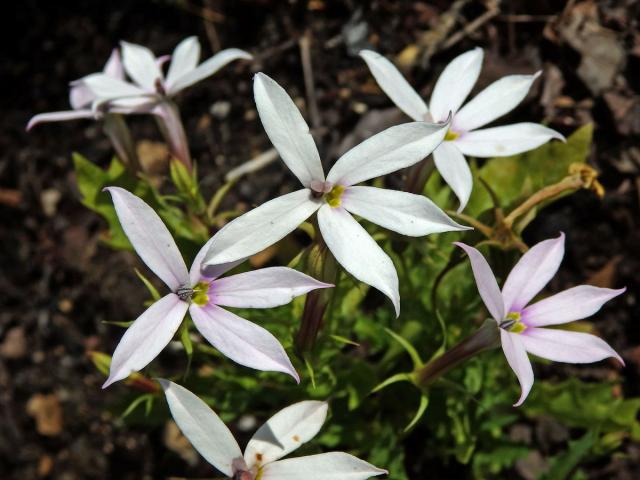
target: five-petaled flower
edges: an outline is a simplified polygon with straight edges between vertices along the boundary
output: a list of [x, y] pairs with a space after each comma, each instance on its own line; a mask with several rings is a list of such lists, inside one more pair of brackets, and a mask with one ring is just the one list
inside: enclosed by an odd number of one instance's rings
[[532, 387], [534, 380], [533, 370], [526, 352], [549, 360], [571, 363], [592, 363], [612, 356], [624, 364], [623, 360], [605, 341], [591, 334], [569, 331], [556, 328], [540, 328], [563, 324], [588, 317], [596, 313], [608, 301], [624, 292], [625, 288], [615, 290], [586, 285], [577, 286], [528, 305], [531, 300], [540, 292], [556, 273], [564, 255], [564, 234], [557, 238], [542, 241], [526, 252], [509, 274], [501, 291], [488, 263], [477, 249], [459, 242], [455, 244], [464, 249], [469, 257], [479, 293], [490, 314], [498, 323], [503, 351], [521, 386], [522, 393], [515, 407], [523, 403]]
[[203, 336], [222, 353], [239, 364], [264, 371], [277, 371], [287, 373], [299, 381], [299, 377], [282, 346], [274, 336], [265, 329], [220, 307], [267, 308], [287, 304], [295, 297], [315, 289], [332, 287], [293, 269], [282, 267], [265, 268], [222, 278], [217, 278], [243, 260], [201, 269], [202, 260], [209, 245], [205, 244], [196, 257], [189, 271], [169, 231], [154, 210], [138, 197], [119, 187], [109, 187], [118, 217], [126, 234], [137, 253], [148, 267], [170, 288], [171, 292], [154, 303], [128, 328], [114, 352], [109, 375], [104, 387], [127, 377], [131, 372], [140, 370], [153, 360], [172, 339], [188, 310], [196, 327]]
[[416, 121], [442, 121], [452, 114], [451, 126], [443, 142], [433, 153], [434, 162], [438, 170], [460, 201], [459, 211], [463, 210], [469, 199], [472, 189], [472, 174], [463, 155], [468, 155], [482, 158], [513, 155], [536, 148], [553, 138], [565, 140], [561, 134], [542, 125], [528, 122], [477, 130], [514, 109], [525, 97], [540, 72], [533, 75], [513, 75], [504, 77], [491, 84], [460, 109], [479, 77], [483, 56], [483, 49], [476, 48], [460, 55], [450, 62], [439, 77], [433, 90], [429, 107], [391, 62], [376, 52], [364, 50], [360, 53], [381, 88], [401, 110]]
[[258, 111], [265, 130], [287, 166], [301, 182], [304, 188], [269, 201], [230, 222], [213, 237], [203, 264], [212, 265], [230, 262], [255, 254], [285, 237], [316, 211], [320, 232], [324, 241], [338, 262], [354, 277], [378, 289], [391, 299], [398, 315], [400, 307], [397, 273], [392, 261], [367, 232], [351, 215], [352, 213], [398, 233], [411, 236], [421, 236], [433, 233], [463, 230], [467, 228], [457, 224], [429, 199], [419, 195], [367, 186], [353, 186], [358, 183], [413, 165], [428, 155], [444, 138], [449, 125], [414, 122], [392, 127], [368, 139], [343, 155], [325, 177], [318, 151], [305, 120], [285, 90], [265, 74], [259, 73], [254, 77], [254, 93]]
[[198, 452], [212, 465], [225, 475], [236, 480], [274, 480], [297, 479], [330, 480], [365, 480], [388, 472], [345, 452], [331, 452], [290, 459], [280, 460], [314, 437], [320, 430], [326, 418], [328, 405], [320, 401], [303, 401], [282, 409], [261, 426], [250, 440], [243, 454], [237, 442], [228, 428], [214, 411], [195, 395], [183, 387], [166, 380], [158, 379], [164, 390], [171, 413], [176, 423]]

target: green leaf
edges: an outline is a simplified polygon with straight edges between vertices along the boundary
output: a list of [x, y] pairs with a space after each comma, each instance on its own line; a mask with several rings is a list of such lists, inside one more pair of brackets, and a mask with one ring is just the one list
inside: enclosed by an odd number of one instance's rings
[[401, 345], [411, 358], [415, 369], [422, 367], [424, 363], [421, 358], [417, 351], [406, 339], [387, 328], [384, 328], [385, 332], [388, 334]]
[[408, 425], [404, 429], [404, 433], [406, 433], [413, 429], [414, 427], [419, 421], [425, 413], [429, 403], [429, 397], [423, 392], [420, 397], [420, 401], [418, 409], [416, 413]]
[[149, 292], [152, 297], [153, 301], [158, 301], [161, 297], [160, 293], [158, 291], [144, 275], [143, 275], [136, 267], [135, 272], [138, 277], [143, 283], [147, 288]]
[[597, 437], [591, 430], [576, 441], [570, 441], [567, 450], [553, 459], [550, 469], [547, 474], [540, 477], [539, 480], [563, 480], [568, 479], [573, 472], [589, 453], [594, 445]]
[[139, 405], [145, 402], [145, 415], [147, 416], [150, 414], [155, 396], [154, 394], [145, 394], [138, 397], [131, 402], [121, 415], [120, 419], [123, 419], [130, 415]]

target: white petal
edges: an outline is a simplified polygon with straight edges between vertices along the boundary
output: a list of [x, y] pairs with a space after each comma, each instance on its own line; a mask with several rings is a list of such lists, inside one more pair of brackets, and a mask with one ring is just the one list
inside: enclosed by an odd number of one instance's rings
[[408, 167], [427, 157], [444, 140], [449, 124], [433, 124], [422, 122], [412, 122], [389, 128], [371, 137], [353, 148], [339, 158], [327, 176], [327, 180], [332, 183], [349, 186]]
[[372, 477], [388, 473], [388, 472], [344, 452], [331, 452], [326, 453], [279, 461], [266, 465], [260, 480], [365, 480]]
[[277, 413], [258, 429], [249, 442], [245, 450], [244, 458], [248, 468], [268, 464], [287, 455], [314, 437], [320, 430], [326, 418], [328, 407], [327, 402], [315, 401], [302, 401], [285, 408]]
[[165, 84], [169, 91], [176, 81], [181, 77], [193, 71], [196, 67], [199, 61], [201, 48], [197, 37], [193, 36], [185, 39], [178, 44], [171, 56], [171, 60]]
[[133, 81], [148, 91], [156, 91], [156, 83], [158, 80], [163, 81], [163, 76], [161, 70], [157, 64], [155, 55], [147, 48], [143, 46], [122, 41], [121, 44], [122, 55], [124, 68]]
[[464, 230], [468, 228], [458, 224], [448, 217], [441, 209], [425, 196], [404, 192], [366, 186], [354, 186], [346, 189], [342, 196], [342, 207], [348, 211], [383, 227], [404, 235], [413, 236], [422, 236], [435, 233]]
[[431, 96], [430, 107], [432, 118], [436, 121], [443, 121], [448, 117], [449, 113], [455, 114], [470, 93], [478, 78], [481, 70], [483, 58], [483, 50], [477, 47], [472, 50], [466, 52], [460, 55], [451, 61], [444, 70], [438, 79]]
[[270, 308], [287, 304], [296, 297], [307, 293], [315, 289], [331, 287], [331, 285], [318, 281], [309, 276], [290, 268], [282, 267], [269, 267], [242, 273], [216, 280], [211, 284], [210, 295], [211, 301], [217, 305], [242, 308]]
[[230, 359], [244, 366], [263, 371], [273, 371], [286, 373], [290, 375], [299, 383], [299, 377], [280, 342], [269, 332], [263, 328], [215, 305], [200, 307], [192, 304], [190, 312], [195, 325], [200, 332], [213, 346]]
[[115, 382], [126, 378], [133, 372], [139, 371], [151, 362], [171, 340], [181, 323], [189, 305], [178, 298], [176, 294], [170, 293], [154, 303], [128, 327], [116, 348], [112, 358], [109, 377], [102, 387], [105, 388]]
[[542, 125], [533, 123], [519, 123], [510, 125], [472, 131], [463, 134], [452, 142], [463, 154], [483, 158], [515, 155], [527, 151], [534, 149], [554, 138], [562, 141], [566, 139], [559, 133]]
[[93, 92], [95, 96], [103, 100], [124, 97], [147, 96], [148, 92], [132, 84], [102, 73], [96, 73], [83, 78], [82, 82]]
[[258, 112], [264, 128], [269, 138], [288, 167], [305, 187], [309, 187], [312, 181], [324, 181], [324, 173], [317, 148], [308, 126], [298, 109], [284, 89], [268, 76], [262, 73], [257, 73], [254, 78], [254, 95]]
[[469, 257], [476, 284], [481, 297], [485, 305], [494, 319], [499, 322], [505, 317], [504, 303], [503, 298], [494, 275], [488, 263], [482, 254], [475, 248], [460, 242], [453, 243], [463, 249]]
[[246, 258], [242, 258], [232, 262], [217, 265], [203, 266], [202, 263], [215, 237], [211, 237], [199, 251], [194, 260], [190, 269], [189, 273], [191, 285], [194, 285], [201, 280], [211, 281], [219, 277], [225, 273], [246, 260]]
[[521, 396], [514, 406], [518, 406], [522, 404], [528, 395], [534, 383], [534, 376], [532, 367], [527, 355], [522, 339], [522, 335], [518, 334], [510, 333], [500, 328], [502, 348], [508, 362], [511, 368], [516, 375], [521, 386]]
[[238, 49], [232, 48], [223, 50], [219, 52], [189, 72], [178, 77], [169, 89], [169, 94], [173, 95], [186, 88], [212, 75], [232, 61], [240, 59], [251, 60], [252, 56], [249, 53]]
[[452, 130], [459, 132], [467, 132], [487, 124], [514, 109], [526, 96], [532, 84], [540, 74], [539, 72], [533, 75], [515, 75], [504, 77], [489, 85], [462, 108], [454, 117], [452, 124]]
[[125, 79], [124, 68], [120, 54], [117, 48], [114, 48], [110, 56], [103, 69], [103, 73], [109, 76], [113, 77], [117, 79]]
[[207, 461], [225, 475], [229, 477], [233, 476], [234, 472], [233, 463], [242, 457], [242, 453], [235, 439], [229, 429], [214, 411], [203, 401], [191, 392], [183, 387], [167, 380], [158, 379], [163, 389], [172, 415], [177, 425], [193, 446]]
[[571, 288], [537, 302], [525, 308], [522, 312], [522, 320], [526, 325], [537, 326], [557, 325], [589, 317], [599, 311], [604, 303], [625, 292], [625, 288], [617, 290], [586, 285]]
[[248, 257], [276, 243], [296, 228], [319, 208], [322, 203], [312, 197], [310, 189], [303, 189], [273, 199], [233, 220], [216, 233], [204, 261], [204, 265], [212, 265], [231, 262], [239, 259]]
[[69, 94], [69, 99], [71, 107], [75, 110], [89, 109], [92, 103], [96, 98], [94, 94], [82, 80], [77, 80], [79, 81], [72, 82]]
[[522, 310], [536, 294], [540, 292], [556, 273], [564, 255], [564, 236], [562, 232], [558, 238], [542, 241], [535, 245], [525, 253], [511, 271], [504, 284], [502, 291], [504, 299], [506, 312]]
[[333, 208], [325, 204], [318, 212], [318, 221], [322, 236], [328, 247], [336, 259], [346, 271], [359, 280], [377, 289], [391, 299], [397, 316], [399, 316], [400, 308], [400, 300], [398, 286], [398, 277], [394, 264], [387, 254], [383, 251], [365, 229], [345, 210], [341, 207]]
[[61, 122], [78, 119], [82, 119], [95, 118], [95, 113], [91, 110], [72, 110], [70, 111], [65, 111], [44, 113], [36, 115], [30, 119], [26, 129], [29, 130], [38, 124], [52, 122]]
[[590, 334], [579, 332], [574, 332], [550, 328], [528, 328], [520, 335], [525, 348], [529, 352], [540, 357], [554, 361], [570, 363], [593, 363], [611, 357], [616, 358], [624, 365], [622, 358], [602, 339]]
[[433, 152], [434, 163], [439, 173], [455, 194], [460, 202], [458, 212], [463, 211], [472, 193], [473, 183], [472, 174], [466, 159], [457, 147], [455, 142], [445, 141], [440, 144]]
[[401, 110], [415, 121], [422, 121], [426, 120], [428, 112], [427, 106], [420, 96], [407, 81], [393, 64], [383, 56], [376, 52], [369, 50], [362, 50], [359, 54], [366, 62], [370, 70], [380, 87]]
[[162, 221], [152, 208], [141, 199], [121, 187], [108, 187], [104, 189], [111, 194], [117, 214], [123, 229], [137, 253], [148, 267], [173, 291], [189, 283], [189, 277], [185, 263], [172, 236]]

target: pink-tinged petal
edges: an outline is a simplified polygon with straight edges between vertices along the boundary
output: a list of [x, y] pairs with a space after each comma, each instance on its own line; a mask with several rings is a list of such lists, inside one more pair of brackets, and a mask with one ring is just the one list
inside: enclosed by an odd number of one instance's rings
[[463, 154], [483, 158], [507, 156], [514, 155], [534, 149], [546, 143], [552, 139], [565, 140], [563, 136], [554, 130], [539, 124], [531, 123], [520, 123], [510, 125], [472, 131], [465, 133], [452, 142]]
[[102, 107], [110, 113], [131, 114], [155, 114], [160, 98], [156, 95], [150, 94], [148, 95], [144, 95], [132, 97], [124, 97], [103, 101], [99, 101], [93, 105], [94, 112], [98, 107]]
[[309, 276], [290, 268], [282, 267], [269, 267], [242, 273], [216, 280], [212, 283], [210, 291], [211, 301], [217, 305], [242, 308], [269, 308], [288, 304], [296, 297], [307, 293], [315, 289], [332, 287], [333, 285], [320, 282]]
[[137, 253], [143, 261], [172, 291], [176, 291], [179, 287], [189, 284], [189, 275], [184, 261], [172, 236], [162, 221], [152, 208], [141, 199], [121, 187], [109, 187], [104, 189], [111, 194], [116, 212], [124, 231]]
[[534, 383], [534, 376], [532, 366], [523, 343], [522, 335], [518, 334], [510, 333], [500, 328], [502, 348], [508, 362], [517, 377], [521, 387], [521, 396], [514, 406], [520, 406], [524, 401], [528, 395]]
[[121, 45], [123, 65], [127, 73], [134, 82], [148, 91], [156, 91], [156, 83], [163, 80], [163, 75], [157, 64], [155, 55], [147, 48], [143, 46], [122, 41]]
[[551, 296], [526, 307], [522, 312], [522, 320], [526, 325], [536, 327], [562, 324], [589, 317], [599, 311], [604, 304], [615, 297], [625, 292], [627, 288], [617, 289], [602, 288], [586, 285], [574, 287]]
[[102, 387], [105, 388], [115, 382], [126, 378], [133, 372], [139, 371], [151, 362], [164, 348], [170, 342], [181, 323], [188, 308], [188, 304], [179, 299], [177, 295], [170, 293], [154, 303], [140, 316], [133, 323], [126, 331], [116, 348], [112, 358], [109, 377]]
[[215, 237], [211, 237], [199, 251], [194, 260], [190, 269], [189, 273], [191, 285], [194, 285], [202, 279], [210, 281], [215, 279], [232, 269], [246, 260], [246, 257], [232, 262], [217, 265], [203, 266], [202, 263]]
[[362, 50], [359, 54], [367, 64], [372, 74], [380, 87], [395, 104], [399, 108], [407, 115], [416, 121], [423, 121], [427, 119], [428, 111], [427, 106], [420, 96], [390, 61], [378, 53], [370, 50]]
[[517, 105], [523, 101], [529, 91], [532, 84], [541, 72], [531, 75], [511, 75], [498, 80], [487, 87], [460, 109], [454, 117], [452, 124], [452, 130], [459, 132], [467, 132], [487, 124], [513, 110]]
[[83, 109], [88, 110], [95, 99], [95, 96], [91, 90], [80, 80], [72, 82], [69, 94], [69, 100], [71, 107], [75, 110], [79, 110]]
[[570, 363], [593, 363], [611, 357], [616, 358], [624, 366], [624, 361], [604, 340], [591, 334], [561, 330], [552, 328], [541, 328], [529, 327], [520, 335], [525, 349], [532, 354], [549, 360]]
[[473, 183], [472, 174], [466, 159], [457, 147], [455, 142], [445, 141], [436, 148], [433, 153], [434, 162], [437, 169], [444, 180], [449, 186], [461, 203], [457, 212], [464, 210], [472, 192]]
[[511, 271], [504, 284], [502, 292], [506, 312], [522, 310], [548, 283], [557, 271], [564, 255], [564, 248], [565, 238], [562, 232], [558, 238], [542, 241], [535, 245], [525, 253]]
[[300, 112], [285, 90], [272, 79], [263, 73], [257, 73], [254, 78], [254, 95], [259, 115], [266, 133], [287, 166], [305, 187], [309, 188], [313, 181], [324, 181], [325, 177], [322, 165], [316, 145], [308, 126]]
[[372, 477], [389, 473], [345, 452], [331, 452], [277, 461], [263, 467], [261, 480], [365, 480]]
[[383, 227], [404, 235], [413, 236], [422, 236], [434, 233], [465, 230], [469, 228], [461, 226], [448, 217], [441, 209], [425, 196], [404, 192], [366, 186], [354, 186], [347, 189], [342, 196], [342, 207], [348, 211]]
[[430, 107], [432, 118], [436, 121], [444, 121], [448, 116], [450, 112], [455, 114], [470, 93], [478, 78], [481, 70], [483, 58], [483, 50], [477, 47], [472, 50], [465, 52], [454, 59], [449, 63], [440, 76], [437, 81], [431, 96]]
[[204, 260], [204, 265], [213, 265], [232, 262], [255, 254], [276, 243], [294, 230], [321, 206], [321, 201], [313, 197], [310, 189], [303, 189], [273, 199], [233, 220], [216, 233]]
[[183, 387], [167, 380], [157, 379], [164, 391], [172, 416], [179, 428], [203, 458], [225, 475], [229, 477], [234, 475], [234, 467], [242, 457], [242, 453], [232, 433], [220, 418], [206, 403], [191, 392]]
[[259, 467], [275, 461], [289, 454], [314, 437], [320, 430], [326, 418], [328, 407], [327, 402], [315, 401], [302, 401], [285, 408], [277, 413], [258, 429], [249, 442], [245, 450], [244, 459], [249, 469], [255, 466]]
[[318, 212], [318, 223], [323, 238], [333, 255], [346, 271], [359, 280], [378, 289], [392, 301], [397, 317], [400, 312], [400, 298], [398, 286], [398, 276], [393, 262], [363, 227], [342, 207], [333, 208], [325, 204]]
[[481, 297], [485, 305], [494, 319], [499, 322], [505, 317], [504, 302], [494, 275], [488, 263], [482, 254], [475, 248], [460, 242], [454, 242], [454, 244], [463, 249], [467, 254], [470, 260], [476, 284]]
[[44, 113], [36, 115], [30, 119], [26, 129], [29, 130], [35, 126], [42, 123], [57, 122], [62, 122], [71, 120], [95, 118], [95, 113], [90, 110], [73, 110], [71, 111], [65, 111]]
[[223, 354], [240, 365], [259, 370], [281, 372], [289, 374], [299, 383], [299, 377], [280, 342], [269, 332], [263, 328], [215, 305], [208, 305], [202, 308], [192, 304], [190, 311], [193, 320], [196, 327], [205, 338], [209, 342]]
[[124, 79], [125, 77], [124, 68], [120, 54], [118, 50], [114, 48], [110, 56], [103, 69], [103, 73], [114, 78], [119, 79]]
[[424, 122], [412, 122], [391, 127], [369, 138], [350, 150], [337, 160], [327, 176], [327, 180], [334, 184], [349, 186], [411, 166], [428, 156], [443, 140], [448, 129], [448, 124], [432, 124]]
[[124, 97], [147, 96], [149, 92], [123, 80], [117, 79], [103, 73], [96, 73], [83, 78], [81, 81], [93, 92], [95, 96], [103, 100]]
[[175, 95], [180, 91], [212, 75], [232, 61], [241, 59], [250, 60], [253, 58], [248, 52], [234, 48], [230, 48], [219, 52], [189, 72], [178, 77], [169, 89], [169, 95]]
[[166, 87], [170, 90], [180, 77], [190, 73], [195, 69], [199, 61], [201, 48], [197, 37], [193, 36], [185, 39], [178, 44], [171, 56], [171, 61], [166, 80]]

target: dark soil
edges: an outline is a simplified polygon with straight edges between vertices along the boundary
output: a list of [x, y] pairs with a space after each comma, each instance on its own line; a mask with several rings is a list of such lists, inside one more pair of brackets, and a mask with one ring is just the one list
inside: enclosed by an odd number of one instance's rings
[[[169, 53], [184, 36], [197, 35], [203, 44], [203, 57], [220, 47], [240, 47], [258, 55], [253, 65], [234, 65], [186, 92], [179, 101], [207, 194], [221, 184], [222, 173], [271, 147], [255, 114], [251, 92], [251, 74], [262, 69], [302, 100], [306, 98], [298, 39], [309, 34], [318, 116], [312, 123], [324, 158], [330, 161], [345, 147], [341, 140], [362, 135], [356, 125], [365, 112], [390, 107], [355, 52], [369, 45], [392, 57], [430, 31], [435, 33], [411, 70], [412, 82], [429, 92], [443, 66], [456, 55], [479, 44], [487, 53], [479, 88], [506, 74], [545, 70], [532, 97], [504, 120], [544, 121], [565, 134], [591, 120], [596, 126], [592, 165], [601, 171], [607, 194], [602, 202], [586, 191], [568, 197], [545, 211], [525, 233], [529, 243], [566, 231], [568, 252], [562, 271], [551, 288], [559, 289], [589, 280], [604, 286], [627, 286], [628, 294], [612, 302], [598, 318], [597, 328], [628, 363], [621, 372], [602, 366], [579, 373], [602, 378], [623, 375], [625, 394], [639, 395], [640, 331], [637, 327], [640, 280], [639, 188], [640, 184], [640, 9], [636, 1], [570, 2], [502, 2], [501, 12], [473, 26], [494, 2], [462, 1], [450, 31], [444, 30], [451, 2], [290, 0], [218, 1], [190, 1], [50, 2], [25, 0], [3, 4], [0, 145], [0, 479], [160, 478], [184, 474], [194, 476], [210, 470], [188, 465], [164, 446], [162, 429], [123, 427], [108, 407], [118, 401], [119, 389], [100, 390], [103, 379], [84, 353], [92, 349], [111, 352], [121, 332], [101, 322], [135, 318], [144, 289], [131, 273], [138, 260], [131, 254], [114, 252], [98, 243], [103, 221], [80, 205], [70, 154], [76, 150], [104, 167], [113, 153], [98, 124], [88, 121], [43, 125], [26, 134], [26, 122], [35, 113], [67, 109], [68, 81], [99, 70], [120, 39], [147, 45], [158, 54]], [[277, 163], [248, 178], [229, 200], [230, 205], [260, 203], [291, 185], [289, 174]], [[586, 72], [577, 67], [596, 50], [586, 48], [585, 23], [622, 51], [622, 59], [612, 68], [598, 64]], [[640, 479], [638, 447], [627, 446], [629, 457], [591, 468], [592, 478]], [[154, 123], [146, 117], [133, 120], [136, 139], [159, 139]], [[33, 419], [44, 409], [50, 430]], [[457, 476], [452, 465], [449, 479]]]

